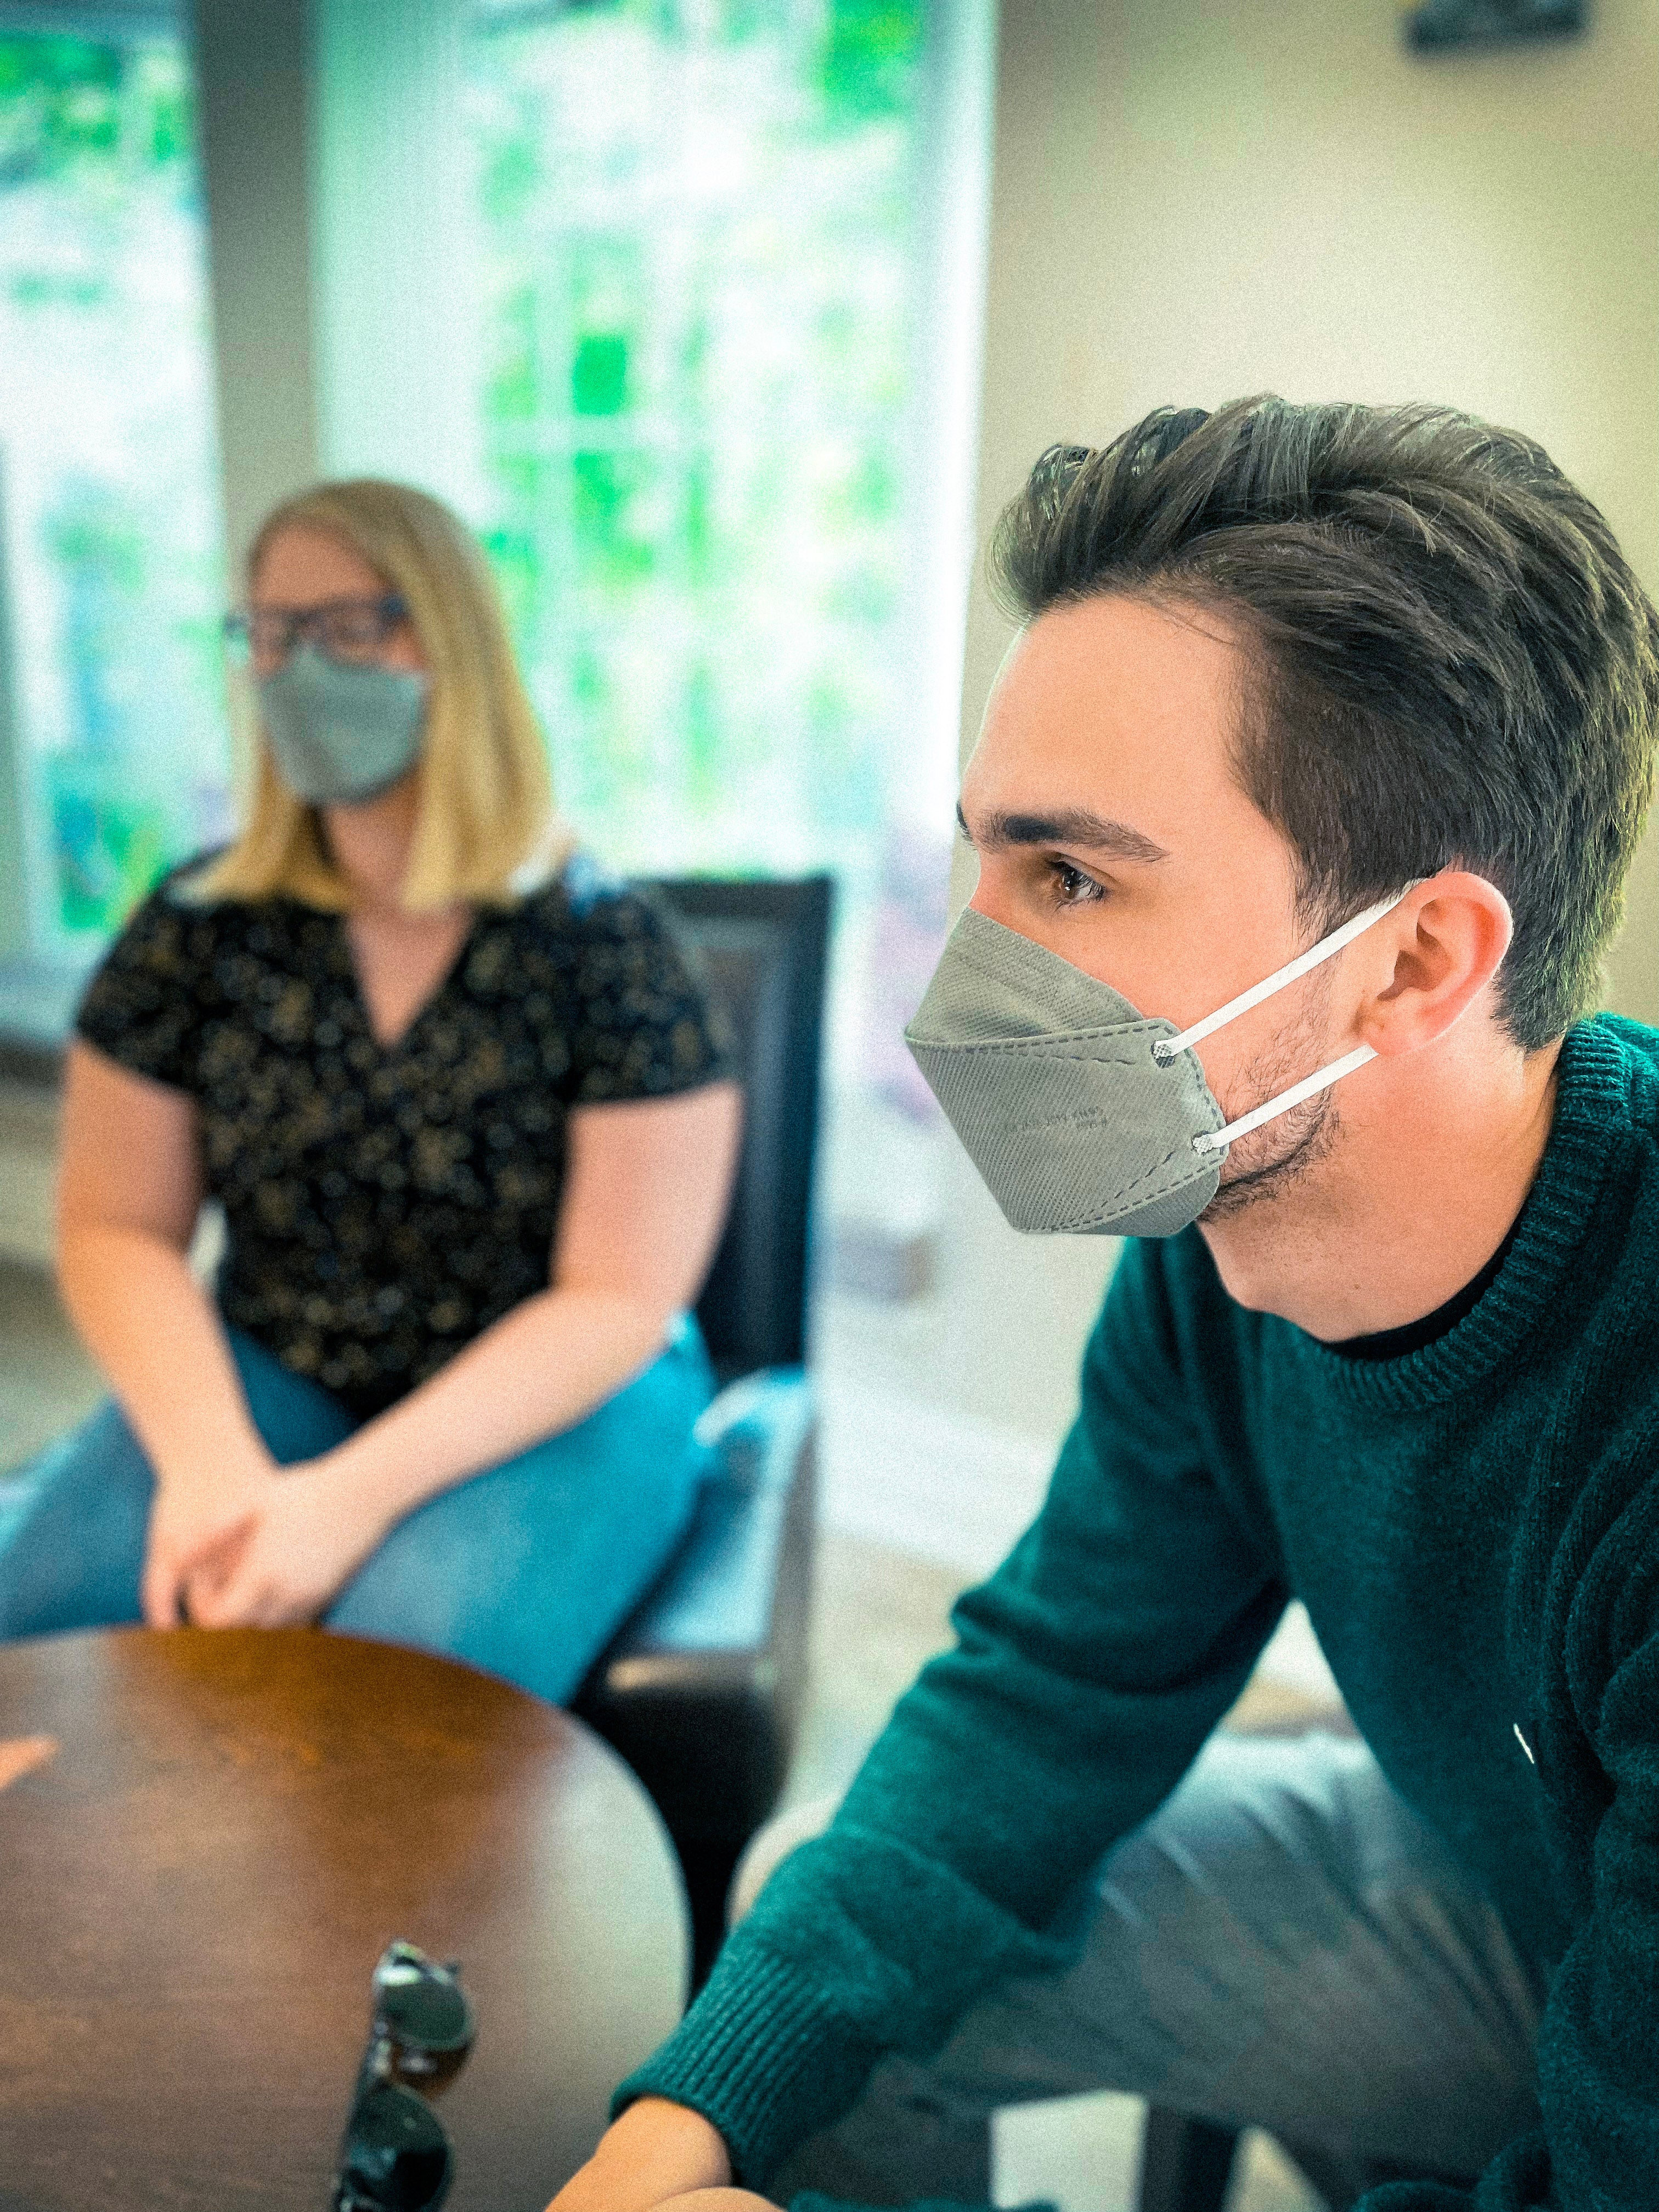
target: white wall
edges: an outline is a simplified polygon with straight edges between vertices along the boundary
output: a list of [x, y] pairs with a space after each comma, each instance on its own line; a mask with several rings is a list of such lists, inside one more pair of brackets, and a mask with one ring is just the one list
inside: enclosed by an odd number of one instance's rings
[[[1099, 442], [1159, 402], [1209, 404], [1267, 388], [1295, 398], [1442, 399], [1529, 432], [1604, 507], [1650, 591], [1659, 577], [1659, 0], [1599, 0], [1583, 42], [1418, 60], [1404, 52], [1394, 0], [1004, 0], [1000, 43], [977, 532], [980, 544], [1041, 449], [1060, 438]], [[934, 1386], [964, 1411], [1054, 1431], [1070, 1410], [1077, 1354], [1110, 1258], [1096, 1240], [1022, 1240], [1007, 1231], [959, 1161], [945, 1227], [944, 1351]], [[1612, 1004], [1659, 1022], [1659, 850], [1651, 834], [1632, 884], [1630, 921], [1609, 966]], [[969, 745], [1008, 631], [976, 584], [969, 610], [962, 735]]]

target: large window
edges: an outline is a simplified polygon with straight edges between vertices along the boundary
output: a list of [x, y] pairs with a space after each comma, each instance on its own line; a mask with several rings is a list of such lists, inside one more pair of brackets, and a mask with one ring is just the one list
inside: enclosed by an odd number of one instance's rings
[[823, 17], [780, 4], [712, 9], [680, 4], [488, 18], [475, 48], [472, 110], [489, 257], [484, 298], [489, 536], [557, 746], [568, 805], [639, 863], [866, 866], [871, 841], [927, 771], [906, 726], [906, 531], [911, 468], [912, 223], [921, 40], [919, 0], [881, 0]]
[[976, 259], [975, 198], [987, 149], [972, 138], [975, 87], [941, 88], [946, 9], [901, 0], [629, 0], [562, 9], [488, 0], [474, 17], [466, 115], [482, 263], [475, 346], [483, 382], [483, 526], [551, 742], [563, 805], [613, 863], [632, 869], [835, 870], [842, 903], [832, 1030], [844, 1186], [863, 1184], [867, 1213], [890, 1218], [927, 1179], [909, 1139], [921, 1090], [897, 1040], [944, 933], [967, 519], [939, 490], [967, 483], [976, 316], [957, 314], [940, 266], [963, 246]]
[[[311, 0], [317, 76], [307, 98], [322, 470], [407, 476], [452, 495], [482, 532], [501, 580], [566, 811], [605, 859], [623, 871], [834, 871], [842, 890], [830, 1035], [841, 1158], [878, 1215], [927, 1204], [913, 1137], [927, 1107], [897, 1037], [943, 935], [968, 549], [990, 0], [398, 0], [381, 15], [346, 0]], [[15, 1008], [19, 954], [64, 972], [94, 952], [164, 862], [224, 830], [228, 763], [216, 620], [224, 601], [200, 190], [184, 44], [156, 29], [70, 39], [9, 31], [0, 3], [0, 823], [22, 825], [15, 866], [0, 851], [0, 949]]]
[[226, 744], [216, 624], [223, 587], [201, 210], [187, 59], [180, 40], [159, 30], [84, 38], [33, 34], [0, 7], [0, 617], [1, 809], [15, 839], [2, 952], [15, 965], [71, 969], [90, 957], [165, 862], [222, 833], [227, 817]]

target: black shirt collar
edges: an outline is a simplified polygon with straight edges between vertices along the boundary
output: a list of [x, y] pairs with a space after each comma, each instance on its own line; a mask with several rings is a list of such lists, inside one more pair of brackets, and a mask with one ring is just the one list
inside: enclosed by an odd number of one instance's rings
[[1427, 1316], [1389, 1330], [1362, 1335], [1329, 1344], [1326, 1348], [1346, 1359], [1372, 1362], [1395, 1359], [1424, 1349], [1438, 1340], [1469, 1314], [1496, 1279], [1518, 1235], [1526, 1210], [1524, 1204], [1499, 1246], [1474, 1279]]

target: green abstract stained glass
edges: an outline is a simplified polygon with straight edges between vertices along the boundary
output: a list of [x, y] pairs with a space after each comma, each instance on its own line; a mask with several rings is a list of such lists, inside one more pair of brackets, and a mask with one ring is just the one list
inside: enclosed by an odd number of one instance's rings
[[924, 40], [919, 0], [833, 0], [814, 10], [778, 0], [641, 0], [552, 11], [495, 3], [477, 20], [468, 101], [476, 209], [483, 238], [486, 532], [552, 749], [566, 811], [623, 867], [837, 868], [854, 897], [878, 864], [879, 842], [911, 776], [916, 654], [907, 650], [918, 452], [913, 362]]

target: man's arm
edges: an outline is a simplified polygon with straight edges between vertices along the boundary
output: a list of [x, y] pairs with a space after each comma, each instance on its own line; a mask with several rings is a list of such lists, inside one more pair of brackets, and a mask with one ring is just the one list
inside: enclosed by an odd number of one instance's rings
[[957, 1649], [933, 1662], [896, 1709], [830, 1832], [787, 1859], [722, 1954], [710, 1984], [675, 2036], [623, 2087], [618, 2103], [653, 2096], [702, 2114], [729, 2149], [735, 2180], [759, 2189], [789, 2148], [848, 2107], [884, 2051], [935, 2047], [973, 1997], [1006, 1975], [1058, 1967], [1067, 1949], [1048, 1931], [1062, 1904], [1102, 1852], [1162, 1802], [1237, 1694], [1285, 1601], [1268, 1553], [1218, 1490], [1203, 1464], [1175, 1350], [1159, 1254], [1137, 1245], [1125, 1255], [1085, 1359], [1082, 1413], [1062, 1452], [1043, 1512], [995, 1577], [957, 1607]]

